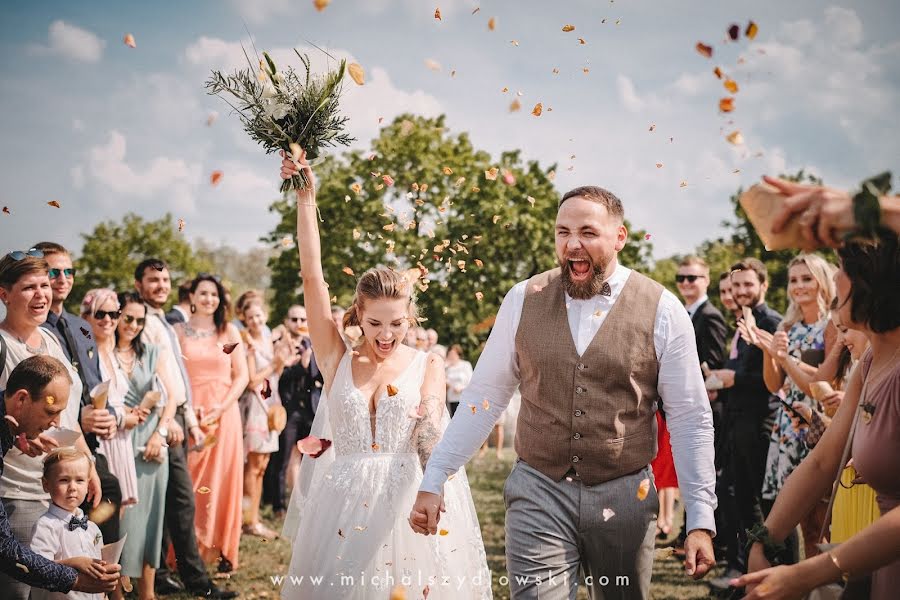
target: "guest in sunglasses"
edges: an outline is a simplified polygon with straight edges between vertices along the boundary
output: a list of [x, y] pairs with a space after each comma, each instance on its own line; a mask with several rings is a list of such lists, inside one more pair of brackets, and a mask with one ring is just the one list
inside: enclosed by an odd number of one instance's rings
[[103, 393], [94, 388], [94, 409], [101, 410], [110, 405], [118, 416], [114, 434], [101, 437], [98, 451], [106, 457], [110, 470], [118, 479], [121, 490], [122, 506], [137, 504], [138, 498], [137, 479], [132, 451], [131, 430], [146, 417], [146, 412], [127, 410], [123, 400], [128, 389], [128, 382], [125, 372], [126, 359], [117, 352], [115, 341], [115, 333], [121, 312], [115, 292], [109, 289], [93, 289], [86, 294], [81, 305], [81, 315], [89, 324], [98, 349], [101, 379], [107, 385], [106, 400], [102, 399]]
[[[106, 457], [97, 451], [99, 446], [98, 436], [109, 437], [116, 434], [117, 414], [109, 404], [105, 410], [94, 410], [89, 393], [101, 380], [98, 354], [89, 323], [77, 315], [68, 312], [64, 304], [74, 287], [76, 272], [71, 255], [66, 248], [56, 243], [44, 241], [34, 245], [36, 249], [42, 252], [49, 266], [49, 275], [52, 292], [51, 306], [44, 327], [55, 334], [62, 348], [82, 382], [80, 424], [86, 441], [94, 456], [96, 471], [102, 486], [102, 501], [113, 505], [112, 517], [99, 524], [105, 543], [113, 543], [119, 540], [119, 511], [122, 501], [120, 484], [109, 468]], [[87, 513], [92, 506], [87, 502], [80, 508]]]
[[128, 384], [123, 404], [130, 410], [137, 409], [150, 391], [161, 392], [162, 399], [132, 431], [132, 453], [137, 479], [139, 504], [128, 507], [122, 519], [122, 531], [129, 535], [121, 558], [122, 574], [139, 580], [136, 586], [140, 600], [153, 599], [156, 570], [160, 564], [167, 490], [169, 478], [169, 455], [166, 437], [161, 433], [174, 419], [178, 403], [164, 400], [171, 398], [169, 391], [173, 386], [166, 363], [170, 358], [168, 354], [160, 352], [157, 346], [143, 342], [141, 334], [146, 323], [147, 309], [141, 297], [132, 291], [118, 294], [118, 302], [121, 312], [115, 332], [115, 355]]
[[[12, 251], [0, 260], [0, 299], [6, 307], [6, 316], [0, 324], [0, 345], [6, 348], [6, 360], [0, 366], [0, 388], [4, 388], [13, 369], [26, 358], [37, 355], [51, 356], [63, 363], [72, 382], [65, 410], [60, 415], [59, 427], [81, 433], [78, 421], [82, 383], [54, 335], [42, 327], [50, 308], [52, 293], [48, 273], [49, 267], [40, 250], [34, 248], [24, 251]], [[30, 547], [33, 525], [45, 511], [49, 496], [42, 488], [41, 479], [43, 472], [42, 451], [30, 444], [24, 453], [20, 448], [12, 448], [6, 454], [0, 484], [0, 493], [11, 530], [21, 545]], [[0, 595], [6, 600], [27, 600], [31, 587], [4, 574], [0, 574]], [[89, 486], [88, 497], [96, 505], [101, 501], [101, 488], [99, 478], [93, 473]], [[79, 436], [74, 445], [78, 449], [89, 451], [83, 436]]]

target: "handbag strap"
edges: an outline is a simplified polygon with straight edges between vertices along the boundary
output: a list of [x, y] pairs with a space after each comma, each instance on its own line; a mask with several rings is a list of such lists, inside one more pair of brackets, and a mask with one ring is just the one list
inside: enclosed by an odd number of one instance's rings
[[864, 376], [862, 388], [857, 406], [854, 412], [853, 421], [842, 454], [832, 486], [832, 488], [823, 524], [817, 539], [822, 540], [830, 527], [833, 509], [837, 492], [840, 486], [840, 482], [844, 470], [848, 461], [859, 420], [859, 413], [865, 401], [867, 390], [869, 369], [868, 367]]
[[0, 333], [0, 377], [2, 377], [6, 367], [6, 361], [8, 350], [6, 341], [3, 335]]

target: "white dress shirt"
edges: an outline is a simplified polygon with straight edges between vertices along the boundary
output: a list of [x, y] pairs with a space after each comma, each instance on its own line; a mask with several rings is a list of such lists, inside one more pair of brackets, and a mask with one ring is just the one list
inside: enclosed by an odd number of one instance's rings
[[[695, 334], [691, 321], [680, 301], [670, 291], [663, 291], [659, 302], [654, 325], [654, 346], [659, 365], [657, 390], [664, 405], [680, 490], [685, 502], [688, 530], [705, 529], [715, 532], [713, 513], [716, 506], [712, 415], [697, 357]], [[519, 371], [516, 358], [515, 339], [524, 303], [527, 280], [512, 287], [501, 305], [492, 331], [475, 368], [472, 380], [461, 396], [460, 405], [476, 405], [477, 411], [458, 410], [427, 464], [421, 490], [439, 494], [446, 479], [467, 462], [481, 446], [506, 408], [514, 391], [519, 384]], [[579, 356], [586, 351], [622, 290], [632, 270], [618, 265], [608, 280], [612, 295], [580, 300], [565, 297], [571, 334]], [[490, 404], [487, 410], [482, 409], [485, 399]], [[615, 340], [601, 341], [614, 344]]]
[[[62, 559], [86, 556], [92, 558], [100, 559], [103, 545], [102, 535], [96, 523], [88, 521], [86, 530], [78, 527], [70, 532], [68, 525], [72, 517], [83, 518], [83, 512], [79, 507], [72, 513], [51, 502], [46, 513], [37, 520], [33, 528], [32, 540], [30, 546], [32, 551], [50, 560], [58, 561]], [[65, 599], [88, 600], [102, 600], [104, 595], [73, 591], [66, 594], [35, 588], [31, 588], [31, 600], [61, 600]]]
[[700, 299], [689, 305], [685, 306], [686, 309], [691, 319], [692, 319], [695, 314], [696, 310], [706, 302], [708, 301], [708, 295], [703, 295]]

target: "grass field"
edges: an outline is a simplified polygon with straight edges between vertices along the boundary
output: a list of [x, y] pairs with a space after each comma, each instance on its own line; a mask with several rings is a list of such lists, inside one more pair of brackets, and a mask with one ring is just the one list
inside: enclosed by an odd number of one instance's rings
[[[497, 460], [491, 452], [484, 459], [474, 459], [467, 468], [485, 544], [489, 567], [494, 575], [494, 599], [506, 600], [510, 597], [508, 588], [498, 584], [497, 580], [501, 574], [505, 574], [504, 541], [504, 509], [502, 495], [504, 481], [512, 466], [514, 458], [513, 453], [507, 449], [502, 460]], [[252, 536], [243, 536], [240, 549], [240, 567], [237, 573], [226, 579], [216, 579], [217, 585], [238, 591], [244, 600], [270, 599], [277, 598], [279, 590], [269, 579], [270, 574], [286, 572], [290, 557], [290, 544], [280, 539], [269, 543]], [[684, 576], [680, 561], [670, 558], [655, 560], [651, 596], [654, 600], [673, 599], [697, 599], [710, 597], [709, 587], [704, 584], [693, 582]], [[266, 510], [263, 515], [267, 525], [280, 531], [280, 523], [274, 521]], [[168, 596], [177, 600], [188, 599], [188, 595]], [[588, 598], [583, 588], [578, 598]], [[418, 597], [410, 594], [410, 600]]]

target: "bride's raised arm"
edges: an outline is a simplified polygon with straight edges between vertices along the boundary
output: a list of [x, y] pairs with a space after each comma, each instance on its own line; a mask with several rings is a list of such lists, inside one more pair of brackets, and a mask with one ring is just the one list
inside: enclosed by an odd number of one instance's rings
[[281, 177], [285, 180], [297, 175], [302, 170], [308, 183], [307, 189], [296, 190], [297, 206], [297, 241], [303, 286], [304, 305], [306, 309], [312, 346], [316, 356], [317, 363], [327, 382], [332, 379], [338, 364], [346, 348], [339, 332], [332, 319], [330, 301], [321, 261], [321, 243], [319, 230], [314, 176], [306, 158], [306, 152], [302, 151], [299, 160], [295, 163], [292, 158], [282, 153]]

